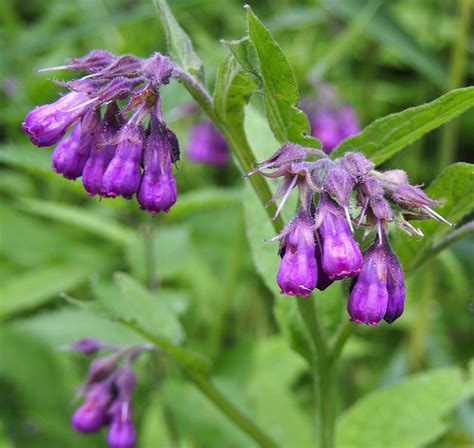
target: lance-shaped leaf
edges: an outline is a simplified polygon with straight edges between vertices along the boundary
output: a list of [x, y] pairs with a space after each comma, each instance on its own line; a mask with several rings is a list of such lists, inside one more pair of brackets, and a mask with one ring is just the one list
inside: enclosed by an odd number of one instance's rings
[[160, 15], [165, 34], [169, 53], [175, 62], [188, 72], [200, 79], [204, 77], [202, 61], [196, 53], [193, 48], [191, 40], [186, 32], [181, 27], [172, 13], [166, 1], [167, 0], [155, 0], [155, 5]]
[[262, 80], [264, 101], [265, 108], [270, 126], [275, 136], [280, 143], [291, 142], [313, 147], [320, 148], [321, 146], [318, 140], [311, 136], [309, 121], [305, 113], [297, 108], [299, 97], [298, 89], [293, 71], [285, 55], [264, 25], [255, 15], [247, 5], [247, 13], [249, 36], [257, 54], [260, 76]]
[[375, 163], [379, 164], [385, 161], [419, 138], [465, 111], [474, 105], [474, 86], [452, 90], [430, 103], [410, 108], [398, 113], [392, 114], [376, 120], [356, 135], [345, 140], [332, 152], [331, 157], [338, 157], [347, 151], [359, 151], [363, 153]]

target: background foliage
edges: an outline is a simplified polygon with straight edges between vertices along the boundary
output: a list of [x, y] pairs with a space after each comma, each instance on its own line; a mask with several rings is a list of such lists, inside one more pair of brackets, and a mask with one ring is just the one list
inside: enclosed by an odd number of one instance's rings
[[[252, 446], [252, 442], [195, 389], [175, 360], [195, 373], [211, 371], [218, 387], [284, 446], [312, 446], [313, 389], [302, 358], [288, 348], [287, 335], [304, 347], [296, 316], [292, 316], [288, 298], [279, 295], [273, 278], [278, 264], [275, 245], [262, 242], [274, 234], [263, 209], [235, 166], [218, 169], [181, 162], [177, 174], [180, 198], [169, 214], [151, 219], [132, 201], [88, 199], [79, 183], [64, 180], [50, 170], [50, 150], [33, 148], [18, 127], [29, 108], [53, 100], [58, 88], [34, 68], [61, 64], [66, 57], [81, 55], [96, 47], [143, 56], [165, 48], [164, 34], [151, 2], [122, 0], [28, 1], [3, 0], [0, 4], [0, 170], [0, 220], [0, 447], [102, 447], [102, 437], [80, 438], [68, 426], [74, 394], [88, 367], [84, 358], [56, 349], [83, 336], [96, 336], [110, 342], [129, 343], [152, 337], [168, 350], [169, 355], [141, 359], [135, 409], [141, 447], [174, 446]], [[444, 230], [429, 223], [423, 229], [434, 238], [421, 241], [396, 233], [396, 246], [409, 274], [407, 312], [393, 326], [359, 327], [344, 351], [340, 369], [341, 415], [338, 424], [338, 442], [341, 447], [378, 446], [468, 446], [474, 443], [474, 414], [472, 402], [473, 310], [473, 239], [463, 239], [421, 265]], [[449, 90], [472, 84], [474, 37], [466, 36], [467, 56], [461, 69], [453, 54], [459, 39], [460, 20], [456, 2], [399, 0], [385, 3], [359, 0], [283, 1], [248, 2], [283, 48], [302, 95], [315, 95], [314, 78], [323, 77], [335, 84], [345, 98], [354, 104], [364, 126], [383, 116], [434, 100]], [[169, 2], [175, 16], [191, 37], [205, 68], [207, 85], [215, 85], [217, 69], [229, 53], [218, 39], [240, 39], [246, 30], [246, 13], [238, 0], [178, 0]], [[472, 162], [473, 111], [428, 134], [389, 159], [397, 148], [387, 136], [387, 150], [376, 162], [405, 169], [414, 183], [430, 183], [451, 161]], [[452, 199], [443, 207], [462, 224], [472, 219], [472, 165], [460, 163], [444, 172], [429, 189]], [[261, 160], [278, 146], [262, 113], [273, 73], [263, 74], [264, 100], [255, 95], [246, 112], [244, 125], [249, 142]], [[191, 118], [179, 119], [179, 107], [191, 98], [175, 81], [163, 91], [166, 114], [184, 149]], [[317, 294], [323, 322], [330, 331], [346, 316], [341, 313], [347, 284]], [[272, 103], [273, 110], [296, 114], [297, 88], [287, 91], [291, 104]], [[352, 143], [370, 151], [370, 128]], [[259, 80], [249, 74], [240, 81], [249, 91], [259, 86]], [[59, 297], [64, 292], [81, 300], [79, 308]], [[253, 40], [262, 35], [257, 22], [249, 32]], [[201, 67], [193, 57], [188, 62], [200, 77]], [[264, 59], [271, 48], [257, 54]], [[216, 108], [227, 106], [217, 98]]]

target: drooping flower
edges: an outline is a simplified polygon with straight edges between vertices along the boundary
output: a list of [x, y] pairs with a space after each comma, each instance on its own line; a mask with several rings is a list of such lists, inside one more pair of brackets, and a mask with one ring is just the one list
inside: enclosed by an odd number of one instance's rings
[[[156, 52], [146, 60], [129, 54], [118, 56], [104, 50], [95, 50], [81, 58], [70, 59], [66, 65], [54, 68], [50, 70], [66, 69], [89, 72], [87, 75], [65, 82], [56, 82], [71, 91], [54, 103], [37, 108], [28, 114], [23, 124], [23, 129], [37, 146], [50, 146], [58, 142], [66, 133], [69, 127], [74, 126], [72, 130], [59, 144], [52, 155], [53, 169], [69, 179], [75, 179], [82, 176], [85, 189], [90, 196], [113, 197], [120, 196], [129, 199], [142, 187], [140, 202], [143, 208], [153, 213], [169, 210], [176, 200], [176, 186], [171, 167], [179, 158], [179, 148], [176, 137], [168, 128], [161, 112], [160, 88], [169, 82], [171, 76], [176, 73], [176, 66], [170, 59]], [[154, 116], [159, 126], [165, 130], [161, 138], [169, 141], [166, 145], [171, 146], [171, 156], [159, 155], [159, 164], [155, 155], [148, 157], [144, 155], [146, 135], [144, 129], [148, 115]], [[127, 100], [123, 107], [117, 102]], [[142, 162], [147, 166], [142, 173]], [[157, 171], [161, 173], [157, 181]], [[161, 186], [157, 189], [158, 182]]]
[[224, 165], [228, 163], [230, 155], [228, 146], [225, 140], [218, 130], [208, 121], [201, 121], [193, 126], [190, 131], [188, 139], [187, 154], [189, 159], [197, 163], [207, 163], [213, 165]]
[[362, 262], [362, 255], [358, 245], [354, 239], [349, 226], [346, 220], [343, 209], [334, 202], [325, 194], [321, 194], [321, 199], [318, 207], [316, 219], [320, 222], [318, 231], [322, 242], [322, 266], [324, 271], [331, 280], [338, 280], [348, 276], [354, 276], [360, 271]]
[[296, 217], [293, 221], [283, 233], [280, 249], [280, 254], [282, 259], [277, 276], [277, 281], [282, 294], [305, 297], [314, 290], [317, 284], [318, 272], [315, 250], [315, 242], [313, 224], [311, 218], [304, 210], [300, 210]]
[[28, 134], [32, 143], [39, 147], [50, 146], [58, 142], [64, 135], [69, 127], [89, 110], [88, 103], [89, 98], [84, 94], [72, 91], [58, 99], [56, 102], [38, 107], [31, 111], [26, 117], [22, 125], [23, 131]]

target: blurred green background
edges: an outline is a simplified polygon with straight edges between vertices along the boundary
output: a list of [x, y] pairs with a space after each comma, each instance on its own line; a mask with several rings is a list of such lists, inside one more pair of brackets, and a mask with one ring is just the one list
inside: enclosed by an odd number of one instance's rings
[[[235, 165], [219, 169], [195, 165], [183, 158], [176, 173], [180, 198], [168, 215], [151, 218], [133, 201], [88, 198], [79, 181], [67, 181], [50, 170], [50, 148], [36, 149], [21, 132], [20, 124], [30, 108], [54, 100], [59, 89], [50, 80], [51, 74], [34, 72], [37, 68], [61, 65], [66, 58], [83, 55], [94, 48], [105, 48], [115, 53], [133, 53], [144, 57], [155, 51], [165, 51], [163, 31], [150, 0], [1, 0], [0, 5], [0, 305], [0, 447], [104, 447], [103, 435], [84, 438], [68, 427], [75, 391], [85, 376], [87, 360], [57, 348], [85, 336], [97, 336], [107, 341], [127, 343], [140, 340], [135, 334], [99, 317], [90, 317], [58, 296], [64, 292], [85, 301], [113, 291], [113, 272], [127, 272], [170, 303], [186, 329], [188, 346], [211, 357], [219, 386], [261, 425], [279, 436], [283, 446], [312, 447], [312, 385], [303, 362], [290, 348], [279, 330], [272, 311], [273, 296], [257, 275], [247, 240], [242, 205], [243, 180]], [[314, 80], [320, 77], [334, 84], [345, 99], [353, 104], [363, 125], [387, 114], [434, 99], [451, 88], [471, 85], [474, 78], [474, 40], [472, 23], [463, 34], [466, 17], [460, 12], [472, 1], [420, 0], [367, 1], [363, 0], [322, 0], [318, 1], [262, 0], [248, 2], [278, 40], [294, 69], [303, 96], [315, 95]], [[474, 239], [461, 241], [418, 269], [408, 280], [407, 311], [394, 325], [359, 329], [344, 352], [340, 373], [341, 409], [370, 391], [396, 383], [409, 374], [444, 366], [467, 366], [474, 353], [474, 326], [473, 265]], [[139, 429], [139, 447], [252, 447], [252, 442], [222, 416], [188, 382], [170, 358], [143, 357], [137, 366], [140, 382], [135, 397], [135, 419]], [[208, 83], [211, 88], [217, 67], [227, 54], [219, 39], [237, 39], [245, 34], [245, 15], [241, 0], [170, 0], [170, 7], [191, 38], [204, 64]], [[473, 161], [474, 114], [471, 110], [449, 125], [432, 132], [389, 161], [385, 166], [405, 169], [414, 184], [428, 183], [451, 161]], [[474, 446], [474, 404], [463, 401], [445, 419], [426, 445], [435, 447]], [[179, 83], [173, 82], [163, 90], [166, 114], [184, 149], [192, 118], [177, 119], [180, 107], [191, 99]], [[325, 304], [339, 300], [337, 286], [322, 295]], [[416, 245], [418, 240], [402, 237], [406, 246]]]

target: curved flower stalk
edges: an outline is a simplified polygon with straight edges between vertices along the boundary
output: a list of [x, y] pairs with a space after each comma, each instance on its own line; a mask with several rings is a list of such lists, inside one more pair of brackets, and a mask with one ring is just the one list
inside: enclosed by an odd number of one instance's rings
[[[405, 293], [403, 270], [396, 256], [391, 249], [388, 238], [388, 224], [394, 222], [409, 233], [422, 236], [422, 232], [407, 221], [411, 219], [433, 218], [447, 224], [451, 224], [432, 208], [442, 203], [428, 197], [421, 188], [409, 184], [406, 172], [399, 170], [380, 172], [374, 170], [374, 164], [361, 153], [349, 152], [339, 159], [331, 160], [321, 151], [293, 144], [287, 143], [268, 159], [258, 165], [249, 175], [259, 173], [268, 177], [282, 177], [272, 201], [281, 200], [276, 213], [279, 213], [293, 188], [298, 188], [301, 201], [300, 209], [293, 219], [275, 239], [281, 240], [279, 254], [283, 257], [277, 277], [282, 294], [306, 297], [316, 288], [324, 290], [333, 282], [349, 277], [354, 278], [347, 310], [352, 321], [376, 326], [383, 318], [390, 324], [401, 315], [404, 307]], [[365, 236], [374, 228], [376, 237], [370, 249], [363, 255], [354, 236], [354, 228], [363, 228]]]
[[144, 352], [157, 349], [151, 344], [142, 344], [122, 347], [110, 345], [91, 338], [87, 338], [74, 343], [71, 348], [79, 352], [90, 355], [105, 350], [111, 352], [91, 362], [86, 380], [78, 392], [78, 396], [84, 398], [83, 404], [78, 407], [71, 419], [71, 426], [77, 431], [84, 434], [94, 433], [99, 431], [104, 427], [108, 428], [107, 443], [110, 448], [134, 448], [136, 441], [136, 432], [132, 416], [132, 394], [135, 388], [136, 378], [132, 370], [131, 366], [135, 358]]
[[82, 177], [85, 190], [90, 196], [113, 197], [121, 196], [130, 200], [135, 194], [142, 208], [153, 214], [170, 209], [177, 199], [176, 183], [172, 171], [172, 164], [179, 160], [179, 145], [175, 134], [168, 128], [161, 111], [160, 88], [168, 83], [176, 68], [173, 61], [157, 52], [147, 59], [142, 59], [132, 55], [117, 56], [104, 50], [95, 50], [81, 58], [71, 59], [67, 65], [44, 70], [68, 69], [87, 73], [86, 75], [67, 82], [57, 82], [70, 91], [53, 103], [37, 107], [26, 116], [22, 126], [23, 131], [28, 134], [32, 142], [39, 147], [57, 145], [52, 154], [52, 166], [55, 171], [72, 180]]

